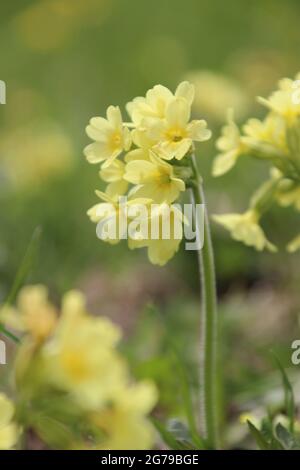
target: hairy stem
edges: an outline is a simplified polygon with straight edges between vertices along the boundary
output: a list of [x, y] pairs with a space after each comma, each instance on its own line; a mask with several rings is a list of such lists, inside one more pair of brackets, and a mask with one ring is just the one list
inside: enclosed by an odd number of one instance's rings
[[[204, 207], [204, 242], [203, 247], [198, 249], [198, 256], [200, 272], [201, 284], [202, 305], [201, 309], [200, 366], [200, 400], [201, 422], [202, 432], [206, 438], [210, 448], [217, 449], [219, 444], [218, 439], [218, 392], [217, 373], [218, 365], [217, 352], [218, 330], [217, 304], [216, 285], [213, 250], [210, 231], [209, 219], [206, 207]], [[192, 187], [193, 197], [194, 204], [205, 204], [205, 199], [202, 184], [202, 179], [196, 166], [195, 156], [192, 156], [192, 163], [194, 174], [194, 183]], [[200, 239], [201, 228], [196, 216], [196, 228], [198, 236], [198, 241]]]

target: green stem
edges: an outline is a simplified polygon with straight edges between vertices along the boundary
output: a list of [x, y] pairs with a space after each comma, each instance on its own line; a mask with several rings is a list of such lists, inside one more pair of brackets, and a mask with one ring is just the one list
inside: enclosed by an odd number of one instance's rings
[[1, 324], [0, 325], [0, 333], [1, 333], [7, 337], [12, 340], [16, 343], [19, 343], [20, 341], [20, 339], [8, 330]]
[[[216, 285], [213, 250], [210, 231], [209, 219], [206, 207], [204, 207], [205, 212], [204, 225], [204, 244], [202, 248], [198, 250], [198, 254], [201, 282], [202, 303], [201, 314], [200, 367], [200, 400], [201, 422], [202, 432], [206, 438], [210, 448], [217, 449], [219, 444], [218, 439], [218, 413], [217, 370], [218, 366], [217, 351], [218, 327]], [[202, 179], [199, 173], [196, 163], [195, 156], [192, 156], [192, 164], [194, 172], [194, 184], [192, 188], [194, 204], [205, 204], [205, 199], [202, 184]], [[196, 227], [198, 235], [200, 233], [199, 220]]]

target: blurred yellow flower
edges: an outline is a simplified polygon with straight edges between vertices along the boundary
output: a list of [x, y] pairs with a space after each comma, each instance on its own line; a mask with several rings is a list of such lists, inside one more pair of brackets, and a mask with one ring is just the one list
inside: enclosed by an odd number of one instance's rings
[[269, 113], [263, 121], [253, 118], [248, 120], [243, 127], [246, 137], [243, 138], [244, 143], [248, 145], [250, 148], [259, 144], [260, 143], [268, 144], [275, 147], [275, 151], [279, 150], [286, 154], [288, 151], [288, 147], [286, 141], [286, 126], [283, 118], [273, 113]]
[[146, 418], [146, 416], [153, 408], [157, 400], [157, 392], [152, 383], [142, 382], [141, 383], [127, 387], [123, 392], [104, 409], [98, 413], [94, 413], [91, 418], [92, 422], [103, 431], [104, 436], [103, 441], [96, 445], [96, 449], [107, 450], [134, 449], [137, 450], [148, 449], [152, 447], [154, 436], [154, 428]]
[[259, 97], [259, 102], [264, 105], [269, 109], [273, 111], [279, 115], [285, 118], [289, 124], [293, 124], [297, 120], [300, 115], [300, 72], [296, 76], [295, 80], [287, 78], [280, 80], [278, 85], [279, 89], [272, 93], [270, 97], [266, 99]]
[[100, 117], [95, 117], [91, 119], [89, 124], [86, 129], [87, 134], [91, 139], [96, 141], [95, 143], [88, 145], [85, 149], [85, 154], [89, 163], [98, 163], [104, 161], [103, 168], [108, 167], [120, 154], [124, 150], [128, 150], [131, 144], [131, 139], [130, 132], [127, 127], [123, 126], [122, 117], [119, 107], [109, 106], [106, 113], [107, 119]]
[[24, 6], [13, 20], [13, 25], [23, 44], [28, 47], [36, 51], [47, 52], [63, 47], [68, 40], [79, 30], [82, 24], [96, 23], [97, 25], [105, 19], [110, 12], [111, 8], [111, 0], [76, 0], [76, 3], [72, 0], [41, 0]]
[[220, 176], [229, 171], [235, 164], [238, 158], [243, 151], [244, 147], [241, 138], [239, 130], [233, 119], [233, 111], [229, 109], [227, 117], [228, 124], [222, 128], [222, 136], [218, 139], [216, 144], [217, 148], [221, 151], [214, 160], [213, 165], [212, 173], [214, 177]]
[[293, 239], [287, 246], [287, 250], [289, 253], [293, 253], [299, 250], [300, 248], [300, 235], [299, 235]]
[[259, 251], [261, 251], [265, 248], [272, 252], [276, 252], [277, 248], [271, 243], [267, 239], [263, 231], [258, 222], [259, 217], [255, 210], [249, 210], [243, 214], [236, 214], [214, 215], [212, 219], [230, 231], [231, 235], [234, 239], [242, 242], [248, 246], [251, 246], [255, 248]]
[[[217, 156], [213, 165], [213, 175], [217, 176], [224, 173], [232, 167], [239, 155], [246, 154], [255, 158], [269, 163], [271, 168], [271, 178], [261, 185], [250, 201], [250, 208], [244, 215], [230, 214], [222, 216], [216, 216], [215, 220], [230, 230], [233, 237], [259, 250], [266, 248], [273, 252], [277, 250], [266, 238], [258, 222], [264, 213], [268, 211], [274, 202], [284, 207], [293, 206], [296, 210], [300, 211], [300, 162], [299, 158], [300, 150], [300, 74], [297, 74], [296, 80], [284, 79], [279, 82], [279, 89], [274, 92], [268, 100], [259, 97], [259, 102], [267, 106], [269, 111], [263, 120], [250, 118], [243, 127], [243, 134], [240, 134], [238, 127], [233, 122], [223, 128], [223, 136], [217, 141], [217, 147], [224, 152]], [[287, 247], [288, 251], [293, 252], [298, 249], [298, 237], [289, 243]]]
[[19, 434], [17, 426], [13, 422], [12, 420], [15, 412], [13, 402], [6, 397], [3, 393], [0, 393], [0, 450], [8, 450], [13, 448], [17, 442]]
[[[19, 348], [14, 366], [16, 405], [18, 409], [18, 420], [26, 432], [29, 425], [50, 447], [68, 449], [78, 448], [85, 449], [148, 449], [152, 447], [155, 433], [147, 416], [157, 402], [157, 393], [153, 384], [146, 382], [136, 383], [131, 379], [127, 363], [117, 350], [118, 343], [121, 337], [120, 329], [107, 318], [92, 316], [87, 313], [84, 295], [75, 290], [67, 292], [62, 300], [61, 313], [54, 329], [44, 342], [33, 348], [30, 336], [23, 340]], [[0, 393], [0, 449], [14, 446], [18, 438], [17, 427], [11, 422], [14, 412], [13, 404]], [[35, 310], [42, 300], [47, 303], [47, 288], [40, 286], [31, 287], [31, 295], [21, 292], [21, 301], [24, 308]], [[29, 335], [34, 335], [34, 331], [28, 330]], [[57, 438], [58, 425], [60, 432]]]
[[13, 187], [19, 188], [39, 186], [50, 178], [67, 172], [72, 167], [73, 159], [73, 150], [71, 142], [68, 136], [54, 123], [45, 121], [41, 123], [32, 122], [27, 125], [2, 134], [0, 140], [0, 162], [1, 170], [7, 183]]
[[0, 320], [9, 327], [29, 334], [38, 342], [44, 341], [53, 331], [57, 322], [57, 314], [56, 310], [48, 300], [48, 290], [43, 285], [38, 285], [34, 286], [27, 286], [22, 288], [18, 296], [16, 308], [8, 306], [4, 306], [0, 311]]
[[183, 180], [175, 176], [175, 172], [174, 167], [156, 156], [154, 152], [150, 151], [150, 161], [144, 160], [134, 160], [127, 163], [124, 179], [133, 184], [138, 185], [135, 189], [134, 193], [135, 197], [148, 198], [152, 199], [155, 203], [171, 203], [180, 196], [180, 192], [185, 191], [185, 184]]
[[293, 205], [296, 210], [300, 212], [300, 188], [298, 183], [287, 180], [284, 180], [278, 190], [276, 194], [276, 199], [279, 204], [283, 207], [287, 207]]
[[100, 406], [120, 392], [126, 383], [127, 370], [125, 365], [116, 353], [115, 347], [121, 336], [120, 330], [107, 319], [102, 317], [93, 317], [87, 314], [83, 295], [76, 291], [72, 291], [64, 295], [61, 315], [56, 329], [51, 339], [43, 350], [43, 358], [48, 379], [52, 384], [69, 392], [84, 407], [91, 408]]
[[210, 70], [191, 71], [187, 76], [187, 79], [194, 85], [195, 89], [194, 109], [203, 115], [219, 122], [224, 120], [226, 116], [226, 110], [231, 107], [234, 108], [236, 117], [239, 118], [243, 117], [248, 109], [248, 98], [244, 91], [239, 84], [229, 77], [217, 73]]

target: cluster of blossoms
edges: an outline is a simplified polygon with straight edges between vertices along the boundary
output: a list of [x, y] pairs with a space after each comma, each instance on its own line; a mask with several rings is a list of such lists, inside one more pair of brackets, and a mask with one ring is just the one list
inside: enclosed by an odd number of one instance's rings
[[[147, 247], [150, 261], [155, 264], [164, 265], [178, 249], [182, 236], [175, 236], [172, 229], [168, 240], [160, 236], [154, 239], [149, 234], [152, 226], [160, 226], [165, 213], [170, 214], [171, 222], [184, 224], [183, 213], [173, 204], [185, 190], [192, 173], [189, 158], [193, 150], [193, 141], [206, 141], [211, 135], [204, 120], [190, 120], [191, 108], [194, 97], [194, 88], [189, 82], [182, 82], [177, 88], [174, 94], [164, 86], [158, 85], [148, 91], [145, 97], [138, 97], [126, 105], [131, 122], [123, 122], [119, 107], [109, 106], [106, 113], [106, 118], [93, 117], [86, 129], [88, 136], [95, 141], [84, 149], [88, 162], [95, 164], [101, 163], [100, 178], [107, 184], [105, 192], [95, 192], [103, 202], [95, 205], [87, 212], [93, 222], [97, 223], [115, 216], [122, 211], [129, 220], [131, 216], [129, 209], [141, 205], [148, 207], [147, 218], [149, 222], [147, 233], [140, 231], [137, 236], [132, 235], [128, 237], [129, 249]], [[107, 238], [108, 243], [116, 243], [123, 237]], [[120, 197], [126, 194], [127, 202], [120, 207]], [[155, 210], [150, 210], [155, 204]]]
[[152, 447], [154, 435], [152, 426], [146, 417], [157, 401], [156, 388], [149, 382], [136, 383], [131, 380], [127, 364], [117, 351], [117, 345], [121, 336], [119, 329], [107, 319], [103, 317], [93, 317], [87, 313], [83, 295], [77, 291], [70, 291], [63, 298], [60, 314], [49, 301], [47, 289], [39, 285], [22, 288], [18, 298], [17, 307], [3, 307], [0, 313], [0, 322], [24, 334], [14, 363], [15, 406], [4, 396], [0, 394], [0, 448], [8, 449], [15, 446], [22, 432], [31, 429], [52, 449], [148, 449]]
[[[268, 241], [259, 223], [262, 217], [274, 202], [284, 207], [291, 206], [300, 212], [300, 73], [295, 80], [284, 78], [279, 83], [279, 88], [268, 99], [258, 98], [260, 103], [267, 108], [268, 112], [264, 120], [254, 119], [249, 119], [243, 127], [242, 135], [233, 119], [233, 114], [230, 110], [228, 117], [228, 123], [223, 129], [222, 135], [217, 142], [219, 153], [214, 162], [213, 171], [213, 176], [220, 176], [232, 168], [240, 156], [248, 155], [264, 161], [270, 164], [270, 177], [258, 190], [251, 199], [249, 209], [243, 214], [231, 214], [214, 216], [214, 219], [230, 231], [233, 238], [259, 250], [267, 249], [271, 251], [277, 251], [276, 246]], [[293, 252], [300, 248], [300, 233], [287, 246], [288, 251]]]

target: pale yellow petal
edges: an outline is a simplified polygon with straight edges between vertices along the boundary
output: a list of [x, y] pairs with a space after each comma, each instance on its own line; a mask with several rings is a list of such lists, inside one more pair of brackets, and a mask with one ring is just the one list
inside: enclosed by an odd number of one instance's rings
[[289, 253], [293, 253], [299, 250], [300, 248], [300, 235], [299, 235], [291, 241], [287, 246], [287, 250]]
[[187, 102], [184, 98], [174, 98], [168, 105], [166, 111], [166, 117], [168, 125], [180, 128], [185, 128], [190, 118], [190, 112], [191, 112], [189, 104]]
[[105, 143], [102, 143], [98, 142], [96, 143], [92, 143], [85, 147], [84, 152], [85, 155], [89, 163], [95, 164], [104, 161], [110, 154], [110, 153]]
[[178, 86], [175, 93], [175, 96], [185, 98], [189, 105], [191, 106], [193, 102], [195, 94], [195, 87], [191, 83], [187, 81], [182, 81]]
[[208, 129], [207, 128], [207, 124], [205, 120], [194, 120], [189, 123], [187, 127], [188, 134], [191, 139], [197, 141], [201, 142], [204, 141], [209, 140], [212, 134], [210, 130]]
[[216, 177], [220, 176], [228, 172], [235, 164], [239, 156], [239, 154], [236, 150], [232, 150], [227, 152], [220, 154], [216, 156], [213, 162], [212, 174], [215, 178]]

